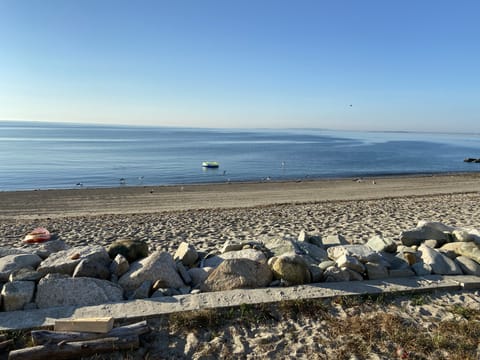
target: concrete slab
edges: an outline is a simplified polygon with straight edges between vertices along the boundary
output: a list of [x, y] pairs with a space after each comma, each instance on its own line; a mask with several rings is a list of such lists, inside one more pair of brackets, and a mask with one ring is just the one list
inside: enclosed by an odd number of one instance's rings
[[374, 280], [350, 282], [324, 283], [312, 284], [289, 287], [240, 290], [194, 294], [141, 300], [127, 301], [119, 303], [80, 307], [63, 307], [0, 313], [0, 330], [25, 329], [52, 326], [57, 319], [67, 319], [110, 316], [118, 320], [130, 320], [143, 319], [178, 312], [195, 310], [234, 307], [244, 304], [254, 304], [271, 303], [289, 300], [312, 299], [325, 299], [340, 296], [368, 295], [427, 292], [437, 290], [460, 290], [464, 286], [480, 286], [480, 278], [473, 276], [448, 276], [430, 275], [430, 276]]
[[460, 285], [463, 289], [468, 290], [480, 289], [480, 277], [474, 276], [470, 276], [467, 275], [463, 276], [450, 276], [451, 280], [456, 282], [460, 284]]

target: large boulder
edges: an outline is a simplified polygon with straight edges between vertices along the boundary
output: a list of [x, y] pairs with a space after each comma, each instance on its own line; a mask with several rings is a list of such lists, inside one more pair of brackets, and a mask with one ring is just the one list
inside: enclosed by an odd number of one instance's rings
[[162, 283], [162, 287], [169, 288], [180, 288], [185, 286], [185, 285], [176, 269], [176, 264], [172, 257], [169, 253], [161, 251], [155, 251], [149, 256], [141, 260], [135, 262], [130, 265], [130, 269], [123, 275], [119, 279], [118, 284], [123, 287], [127, 291], [132, 291], [139, 287], [144, 281], [149, 280], [154, 282], [158, 281]]
[[260, 262], [251, 260], [249, 259], [241, 258], [239, 259], [228, 259], [223, 261], [216, 269], [211, 272], [201, 286], [201, 291], [220, 291], [236, 289], [255, 288], [259, 288], [268, 286], [272, 280], [272, 273], [269, 267], [265, 262]]
[[35, 282], [31, 281], [12, 281], [14, 282], [9, 282], [4, 285], [1, 292], [2, 301], [3, 301], [2, 307], [4, 311], [9, 311], [22, 310], [24, 306], [28, 303], [32, 301], [35, 289]]
[[454, 260], [458, 263], [464, 274], [478, 276], [480, 276], [480, 264], [473, 260], [465, 256], [459, 256]]
[[351, 272], [346, 268], [339, 268], [335, 266], [331, 266], [326, 269], [323, 274], [323, 280], [326, 282], [341, 282], [350, 281], [351, 277]]
[[459, 265], [453, 260], [444, 255], [438, 251], [434, 249], [428, 247], [422, 244], [418, 249], [421, 253], [421, 258], [425, 264], [430, 265], [434, 274], [445, 275], [459, 275], [463, 274], [461, 269]]
[[196, 262], [198, 258], [198, 254], [194, 246], [186, 242], [182, 242], [179, 246], [174, 256], [174, 259], [177, 260], [181, 261], [185, 266], [192, 266]]
[[376, 235], [369, 239], [366, 245], [372, 249], [373, 250], [378, 252], [382, 252], [384, 251], [390, 253], [395, 253], [397, 249], [397, 245], [392, 239], [388, 238], [384, 238], [384, 237], [380, 235]]
[[16, 270], [23, 268], [31, 268], [35, 269], [39, 265], [42, 260], [40, 257], [34, 254], [13, 254], [11, 255], [7, 255], [1, 258], [0, 259], [0, 282], [7, 282], [11, 273]]
[[119, 239], [110, 244], [108, 248], [108, 254], [112, 260], [119, 254], [123, 255], [130, 263], [144, 258], [148, 256], [148, 244], [144, 241], [128, 239]]
[[312, 244], [308, 242], [300, 241], [288, 238], [284, 238], [280, 239], [271, 239], [265, 242], [264, 245], [269, 251], [271, 255], [276, 257], [280, 256], [284, 254], [289, 254], [294, 253], [302, 256], [307, 263], [317, 265], [323, 261], [328, 260], [328, 256], [326, 251], [322, 248], [316, 245]]
[[203, 267], [216, 267], [220, 264], [225, 260], [230, 259], [248, 259], [254, 261], [263, 262], [267, 261], [265, 254], [261, 251], [253, 249], [247, 249], [249, 248], [236, 251], [231, 251], [209, 257], [204, 260]]
[[41, 263], [37, 269], [41, 274], [53, 273], [57, 273], [69, 275], [72, 275], [77, 265], [83, 260], [87, 260], [93, 262], [100, 262], [106, 265], [111, 261], [105, 249], [99, 245], [88, 245], [86, 246], [76, 247], [54, 253], [44, 260]]
[[383, 260], [381, 255], [374, 251], [369, 247], [365, 245], [340, 245], [338, 246], [333, 246], [327, 249], [328, 255], [331, 260], [336, 260], [342, 256], [346, 255], [356, 257], [361, 263], [372, 262], [378, 262]]
[[437, 240], [442, 243], [448, 242], [451, 238], [451, 236], [448, 231], [439, 229], [446, 229], [438, 224], [442, 223], [419, 223], [419, 226], [413, 229], [408, 230], [401, 232], [399, 238], [403, 245], [410, 246], [414, 245], [418, 246], [425, 240], [434, 239], [432, 240]]
[[342, 268], [347, 268], [362, 274], [365, 272], [365, 266], [355, 257], [347, 255], [342, 255], [342, 256], [336, 259], [336, 263], [337, 267]]
[[327, 249], [333, 246], [348, 245], [349, 245], [349, 243], [345, 238], [345, 237], [339, 234], [334, 234], [336, 235], [329, 235], [324, 238], [322, 238], [322, 244], [325, 249]]
[[73, 278], [60, 274], [49, 274], [41, 279], [37, 287], [36, 302], [38, 308], [42, 308], [62, 306], [79, 306], [96, 305], [100, 304], [118, 302], [123, 300], [123, 289], [119, 286], [111, 282], [94, 278]]
[[458, 249], [458, 255], [462, 255], [470, 258], [478, 263], [480, 263], [480, 246], [473, 242], [467, 242], [465, 243], [460, 243], [462, 244]]
[[101, 279], [110, 279], [111, 275], [109, 268], [104, 261], [98, 261], [87, 259], [82, 259], [75, 268], [72, 277], [93, 277]]
[[191, 286], [196, 287], [203, 283], [204, 281], [208, 276], [214, 269], [215, 268], [209, 267], [205, 267], [201, 268], [192, 268], [188, 270], [188, 273], [191, 279]]
[[311, 282], [311, 275], [308, 263], [299, 255], [292, 253], [288, 254], [284, 254], [277, 257], [273, 257], [267, 262], [272, 270], [273, 274], [276, 279], [283, 279], [287, 284], [292, 285], [297, 285], [309, 283]]

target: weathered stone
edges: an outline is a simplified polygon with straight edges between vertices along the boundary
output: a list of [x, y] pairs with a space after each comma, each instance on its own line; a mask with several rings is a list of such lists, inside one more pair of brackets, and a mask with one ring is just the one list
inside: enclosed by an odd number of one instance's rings
[[112, 261], [109, 269], [112, 275], [114, 275], [118, 277], [120, 277], [124, 274], [129, 270], [130, 265], [128, 261], [123, 255], [119, 254], [118, 253]]
[[89, 245], [87, 246], [76, 247], [61, 251], [51, 254], [48, 258], [42, 261], [37, 269], [41, 274], [54, 273], [59, 273], [69, 275], [71, 276], [76, 267], [80, 261], [85, 260], [101, 262], [109, 265], [110, 259], [105, 249], [99, 245]]
[[0, 259], [0, 282], [4, 282], [8, 281], [9, 275], [14, 271], [23, 268], [35, 268], [39, 265], [42, 260], [39, 256], [32, 254], [13, 254], [11, 255], [7, 255], [1, 258]]
[[321, 281], [323, 277], [323, 271], [319, 266], [315, 265], [309, 265], [309, 268], [308, 266], [311, 276], [311, 282], [316, 283]]
[[398, 253], [394, 255], [390, 253], [382, 252], [381, 254], [383, 258], [387, 261], [387, 263], [383, 262], [384, 263], [378, 262], [376, 263], [380, 263], [388, 268], [394, 269], [398, 269], [409, 268], [410, 264], [410, 260], [413, 263], [417, 261], [416, 256], [414, 253]]
[[286, 282], [291, 285], [298, 285], [312, 282], [311, 281], [311, 276], [309, 266], [305, 260], [300, 256], [296, 254], [285, 254], [269, 259], [269, 265], [273, 272], [274, 277], [277, 279], [282, 279]]
[[322, 239], [322, 244], [325, 249], [327, 249], [333, 246], [348, 245], [350, 244], [348, 242], [343, 235], [338, 234], [336, 235], [329, 235]]
[[458, 255], [462, 254], [461, 253], [460, 249], [463, 245], [463, 243], [461, 242], [450, 242], [452, 243], [447, 243], [443, 245], [442, 246], [439, 250], [446, 252], [453, 252]]
[[439, 240], [430, 239], [428, 240], [423, 241], [423, 245], [427, 246], [431, 248], [436, 248], [440, 247], [440, 244], [444, 244], [438, 241]]
[[118, 302], [123, 300], [123, 289], [119, 286], [111, 282], [94, 278], [72, 278], [62, 274], [49, 274], [41, 279], [37, 287], [36, 303], [39, 308], [43, 308], [61, 306], [78, 306], [95, 305], [107, 303]]
[[459, 256], [454, 260], [458, 263], [464, 274], [469, 275], [480, 276], [480, 264], [473, 260], [465, 256]]
[[390, 269], [389, 272], [389, 277], [393, 278], [404, 277], [414, 276], [415, 275], [414, 271], [410, 268], [404, 268], [400, 269]]
[[480, 246], [473, 242], [466, 242], [462, 243], [460, 244], [462, 244], [458, 250], [458, 254], [461, 255], [468, 257], [478, 263], [480, 263]]
[[439, 231], [444, 232], [452, 233], [455, 229], [456, 228], [442, 223], [440, 222], [435, 222], [423, 220], [421, 220], [417, 223], [417, 227], [421, 227], [434, 229]]
[[198, 254], [194, 246], [186, 242], [182, 242], [179, 246], [174, 256], [175, 261], [176, 260], [180, 260], [185, 266], [191, 266], [196, 262], [198, 258]]
[[71, 247], [64, 241], [62, 240], [52, 240], [45, 242], [40, 245], [37, 251], [42, 253], [42, 258], [45, 258], [51, 255], [51, 254], [60, 251], [67, 250]]
[[248, 249], [244, 249], [236, 251], [232, 251], [210, 257], [205, 259], [203, 265], [206, 267], [216, 267], [222, 262], [227, 259], [249, 259], [253, 261], [266, 262], [266, 257], [263, 252], [250, 248], [246, 248]]
[[343, 255], [336, 259], [336, 265], [340, 268], [344, 267], [350, 269], [359, 273], [364, 273], [365, 269], [364, 265], [355, 257], [347, 255]]
[[295, 253], [302, 256], [307, 263], [317, 265], [322, 262], [328, 259], [328, 255], [326, 251], [322, 248], [310, 243], [306, 242], [299, 242], [294, 242], [295, 248]]
[[176, 267], [178, 272], [182, 279], [185, 284], [191, 284], [192, 280], [187, 270], [181, 261], [177, 261], [176, 263]]
[[87, 258], [88, 259], [82, 259], [75, 268], [72, 277], [92, 277], [102, 279], [109, 279], [111, 275], [109, 268], [104, 261], [91, 260]]
[[30, 268], [22, 268], [12, 272], [9, 276], [9, 280], [10, 282], [17, 281], [38, 281], [43, 276], [40, 273]]
[[335, 266], [333, 266], [326, 269], [323, 274], [323, 278], [325, 282], [341, 282], [350, 281], [351, 274], [350, 273], [347, 269], [341, 269]]
[[421, 257], [424, 262], [432, 267], [432, 271], [434, 274], [445, 275], [461, 275], [462, 272], [459, 266], [452, 260], [447, 257], [436, 250], [423, 245], [418, 248], [421, 253]]
[[340, 246], [334, 246], [327, 249], [328, 255], [331, 259], [335, 260], [344, 255], [352, 256], [357, 258], [360, 262], [364, 263], [369, 262], [377, 262], [382, 260], [378, 253], [374, 252], [371, 248], [365, 245], [344, 245]]
[[335, 266], [336, 264], [336, 262], [331, 260], [327, 260], [322, 262], [318, 265], [321, 270], [323, 271], [332, 266]]
[[475, 236], [472, 236], [467, 230], [463, 229], [457, 229], [453, 231], [452, 234], [456, 242], [470, 242], [475, 240]]
[[274, 239], [269, 239], [264, 242], [265, 247], [268, 248], [271, 253], [272, 256], [279, 256], [286, 253], [295, 253], [297, 249], [295, 245], [295, 241], [291, 239], [287, 238], [276, 238]]
[[12, 281], [14, 282], [9, 282], [4, 285], [1, 291], [2, 301], [2, 307], [4, 311], [9, 311], [22, 310], [26, 304], [30, 302], [33, 298], [34, 293], [35, 289], [35, 282], [31, 281]]
[[272, 272], [269, 267], [265, 262], [260, 262], [251, 260], [249, 259], [242, 258], [238, 259], [227, 259], [220, 264], [216, 269], [211, 272], [201, 286], [201, 291], [220, 291], [236, 289], [254, 288], [265, 287], [272, 281]]
[[115, 258], [117, 254], [123, 255], [130, 263], [144, 258], [148, 256], [148, 244], [144, 241], [128, 239], [120, 239], [113, 242], [108, 248], [108, 254], [111, 259]]
[[134, 291], [129, 298], [130, 299], [144, 299], [149, 297], [152, 286], [152, 281], [150, 280], [146, 280], [136, 289]]
[[429, 226], [427, 224], [410, 230], [402, 231], [399, 237], [403, 245], [410, 246], [415, 245], [419, 245], [425, 240], [432, 239], [444, 242], [448, 241], [449, 239], [448, 233], [439, 230], [435, 227]]
[[160, 251], [156, 251], [146, 258], [135, 262], [130, 265], [130, 269], [122, 276], [119, 279], [118, 284], [123, 287], [127, 291], [132, 291], [139, 287], [145, 280], [160, 281], [163, 283], [163, 287], [179, 288], [185, 286], [180, 276], [176, 270], [176, 265], [171, 255], [165, 252]]
[[367, 262], [365, 265], [368, 278], [371, 280], [373, 280], [387, 278], [389, 275], [387, 267], [377, 263], [373, 263]]
[[235, 243], [230, 240], [227, 240], [224, 244], [221, 250], [221, 254], [232, 251], [237, 251], [243, 249], [244, 244], [240, 243]]
[[349, 281], [362, 281], [363, 279], [363, 278], [362, 274], [358, 273], [358, 272], [348, 268], [343, 268], [343, 267], [340, 269], [345, 270], [349, 273], [350, 277], [349, 276]]
[[426, 264], [422, 261], [416, 263], [411, 266], [412, 270], [414, 271], [417, 276], [422, 276], [429, 275], [432, 273], [432, 269], [430, 265]]
[[208, 277], [209, 273], [213, 271], [215, 269], [212, 267], [205, 267], [203, 268], [192, 268], [188, 270], [189, 275], [191, 278], [191, 284], [194, 288], [195, 287], [199, 285]]
[[24, 249], [15, 248], [5, 247], [1, 247], [0, 245], [0, 258], [1, 258], [8, 255], [30, 254], [32, 254], [32, 251]]
[[305, 230], [301, 230], [301, 231], [298, 236], [297, 241], [300, 242], [306, 242], [314, 245], [319, 247], [323, 249], [323, 245], [321, 236], [308, 234]]
[[201, 267], [210, 267], [215, 268], [219, 266], [224, 260], [225, 259], [219, 256], [221, 255], [209, 255], [211, 254], [207, 255], [202, 262]]
[[380, 252], [384, 251], [387, 252], [392, 253], [396, 252], [397, 246], [397, 245], [392, 239], [388, 238], [384, 238], [384, 237], [380, 235], [376, 235], [369, 239], [366, 245], [375, 251]]

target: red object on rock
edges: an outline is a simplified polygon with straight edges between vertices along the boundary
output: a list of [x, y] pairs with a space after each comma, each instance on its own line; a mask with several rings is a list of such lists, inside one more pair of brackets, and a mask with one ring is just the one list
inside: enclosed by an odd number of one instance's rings
[[38, 227], [33, 230], [29, 233], [27, 234], [23, 240], [23, 242], [28, 243], [39, 243], [44, 242], [50, 240], [51, 236], [50, 232], [46, 229], [42, 227]]

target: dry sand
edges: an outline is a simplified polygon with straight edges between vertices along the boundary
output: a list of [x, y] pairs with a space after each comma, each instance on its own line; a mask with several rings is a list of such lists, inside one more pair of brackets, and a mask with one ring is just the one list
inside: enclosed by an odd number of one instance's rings
[[[288, 235], [295, 236], [303, 229], [312, 233], [323, 235], [340, 233], [353, 243], [362, 243], [375, 233], [395, 237], [403, 230], [413, 227], [420, 220], [440, 221], [450, 225], [480, 228], [480, 175], [474, 174], [380, 178], [355, 181], [351, 179], [295, 182], [282, 182], [124, 188], [4, 192], [0, 192], [0, 240], [4, 246], [21, 246], [20, 239], [35, 226], [45, 226], [70, 244], [98, 243], [105, 245], [120, 237], [128, 237], [147, 241], [151, 249], [162, 249], [173, 253], [180, 242], [187, 241], [204, 251], [215, 251], [227, 240], [250, 240]], [[338, 355], [343, 341], [333, 341], [325, 332], [326, 323], [322, 319], [304, 317], [287, 319], [245, 329], [234, 324], [226, 324], [213, 333], [207, 329], [200, 329], [189, 334], [179, 333], [160, 326], [150, 340], [144, 343], [143, 350], [129, 355], [136, 358], [179, 358], [299, 358], [346, 358]], [[407, 311], [402, 307], [403, 315], [418, 323], [420, 327], [427, 329], [442, 320], [445, 309], [458, 303], [476, 309], [479, 305], [478, 293], [440, 294], [429, 307]], [[385, 349], [376, 351], [383, 358], [395, 358], [395, 353]], [[382, 312], [389, 311], [387, 305], [368, 314], [374, 318]], [[345, 320], [345, 314], [338, 313], [338, 322]], [[160, 349], [165, 346], [170, 349], [164, 352]]]

